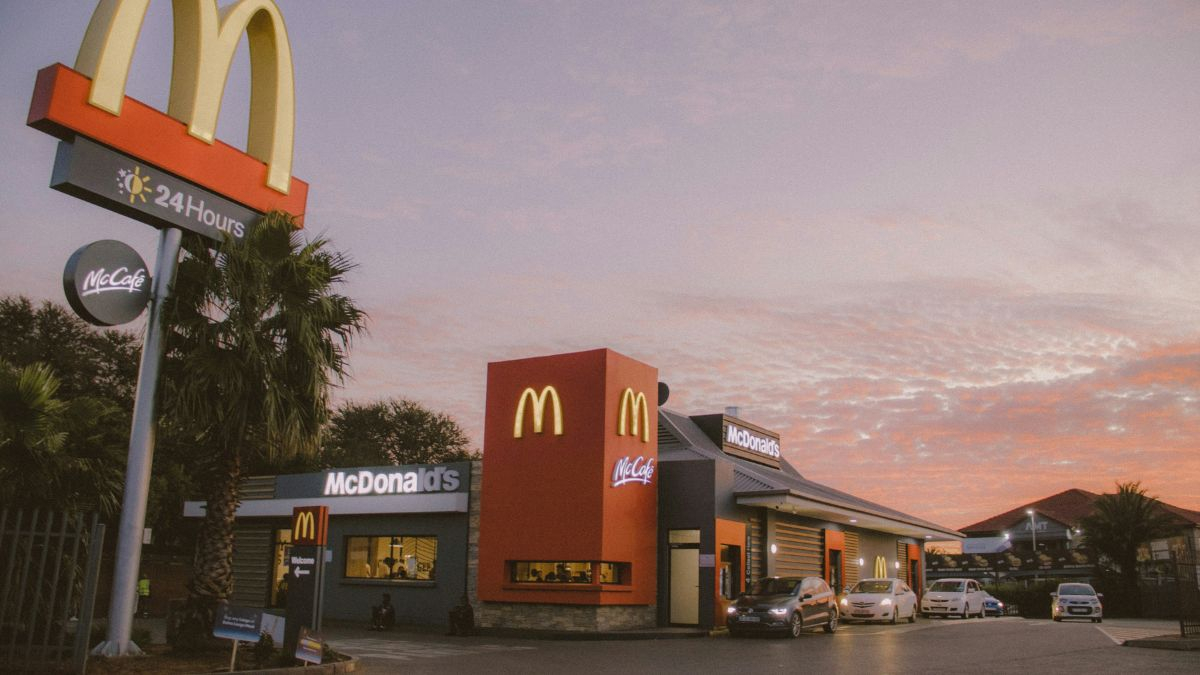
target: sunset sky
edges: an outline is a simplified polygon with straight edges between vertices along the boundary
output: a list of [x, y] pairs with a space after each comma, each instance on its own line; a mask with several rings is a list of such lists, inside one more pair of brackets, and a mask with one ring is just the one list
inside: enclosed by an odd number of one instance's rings
[[[453, 415], [481, 444], [486, 363], [605, 346], [656, 366], [673, 391], [667, 407], [695, 415], [740, 405], [744, 419], [781, 432], [785, 455], [806, 477], [950, 527], [960, 527], [1070, 487], [1109, 492], [1116, 481], [1140, 480], [1150, 493], [1183, 508], [1200, 509], [1200, 2], [1080, 2], [426, 2], [281, 0], [297, 68], [296, 176], [311, 183], [306, 225], [360, 263], [345, 291], [371, 314], [370, 333], [356, 343], [342, 400], [408, 397]], [[92, 2], [0, 2], [0, 281], [4, 292], [65, 303], [60, 279], [70, 252], [95, 239], [122, 239], [153, 260], [153, 229], [47, 188], [56, 140], [24, 125], [36, 70], [56, 62], [73, 65]], [[170, 2], [152, 2], [127, 93], [165, 110], [170, 67]], [[229, 82], [218, 137], [244, 147], [249, 69], [243, 48]]]

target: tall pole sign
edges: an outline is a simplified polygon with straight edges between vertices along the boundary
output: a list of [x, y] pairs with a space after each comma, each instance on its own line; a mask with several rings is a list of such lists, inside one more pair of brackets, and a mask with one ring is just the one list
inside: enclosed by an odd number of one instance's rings
[[[290, 44], [281, 12], [272, 0], [238, 0], [218, 10], [216, 0], [173, 0], [174, 53], [168, 110], [164, 113], [124, 95], [131, 61], [150, 0], [99, 0], [72, 69], [57, 63], [38, 72], [26, 124], [61, 139], [50, 186], [160, 229], [156, 267], [151, 280], [133, 261], [102, 257], [90, 268], [95, 246], [114, 252], [116, 242], [98, 242], [74, 254], [63, 279], [71, 305], [87, 320], [103, 325], [118, 323], [136, 308], [135, 294], [149, 289], [150, 307], [137, 384], [110, 605], [107, 639], [92, 652], [112, 656], [142, 653], [130, 638], [154, 445], [156, 389], [163, 349], [162, 309], [174, 278], [184, 229], [218, 242], [244, 239], [263, 212], [285, 210], [303, 224], [309, 185], [291, 176], [294, 124], [294, 80]], [[225, 83], [242, 33], [248, 40], [252, 92], [246, 153], [214, 139]]]
[[292, 541], [288, 563], [292, 578], [288, 588], [283, 654], [294, 654], [302, 627], [318, 632], [321, 628], [320, 619], [324, 571], [324, 552], [327, 541], [328, 521], [328, 508], [324, 506], [307, 506], [293, 508]]

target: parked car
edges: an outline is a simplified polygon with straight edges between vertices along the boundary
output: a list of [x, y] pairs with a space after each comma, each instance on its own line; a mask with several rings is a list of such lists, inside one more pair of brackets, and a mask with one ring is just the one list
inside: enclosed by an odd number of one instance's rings
[[984, 593], [977, 581], [970, 579], [941, 579], [933, 583], [921, 599], [921, 613], [923, 617], [938, 616], [959, 616], [964, 619], [973, 616], [984, 617]]
[[737, 637], [752, 631], [781, 631], [797, 638], [803, 630], [819, 627], [830, 633], [836, 632], [839, 616], [835, 595], [823, 579], [816, 577], [768, 577], [756, 581], [748, 592], [737, 597], [727, 609], [727, 626], [731, 636]]
[[918, 610], [916, 596], [906, 583], [896, 579], [873, 578], [859, 581], [840, 601], [840, 612], [843, 621], [848, 623], [852, 620], [867, 621], [889, 621], [894, 624], [902, 617], [913, 623]]
[[985, 591], [984, 606], [984, 615], [1003, 616], [1005, 615], [1005, 604], [1001, 601]]
[[1102, 622], [1103, 609], [1102, 604], [1103, 595], [1096, 592], [1090, 584], [1082, 583], [1060, 583], [1055, 593], [1051, 593], [1052, 601], [1052, 619], [1057, 622], [1070, 618], [1090, 619], [1094, 623]]

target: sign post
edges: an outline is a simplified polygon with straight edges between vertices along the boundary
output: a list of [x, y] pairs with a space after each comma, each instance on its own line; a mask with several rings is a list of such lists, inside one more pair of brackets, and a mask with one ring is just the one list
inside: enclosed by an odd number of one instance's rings
[[[277, 209], [289, 212], [303, 222], [308, 184], [291, 176], [294, 124], [294, 99], [291, 48], [281, 12], [273, 0], [239, 0], [219, 10], [216, 0], [177, 0], [173, 5], [175, 45], [168, 113], [158, 111], [125, 95], [125, 84], [149, 0], [99, 0], [72, 69], [57, 63], [40, 70], [36, 81], [26, 124], [63, 140], [56, 158], [51, 187], [160, 228], [156, 269], [151, 282], [151, 303], [138, 377], [112, 589], [107, 640], [92, 650], [96, 655], [117, 656], [142, 653], [130, 638], [155, 435], [155, 399], [163, 346], [163, 309], [177, 266], [183, 228], [220, 242], [229, 237], [240, 241], [252, 228], [258, 214]], [[242, 32], [250, 45], [252, 95], [247, 152], [213, 141], [225, 83]], [[137, 274], [123, 275], [114, 283], [111, 268], [74, 288], [90, 313], [90, 291], [115, 296], [125, 286], [137, 286]], [[122, 307], [112, 316], [105, 300], [92, 318], [110, 322], [123, 315]]]
[[288, 562], [292, 579], [289, 584], [283, 650], [285, 654], [295, 654], [302, 627], [312, 630], [321, 630], [320, 611], [324, 572], [324, 550], [327, 539], [328, 521], [328, 509], [324, 505], [293, 508], [292, 543]]
[[115, 656], [125, 654], [141, 654], [141, 649], [130, 640], [141, 552], [141, 543], [145, 519], [154, 447], [157, 383], [163, 352], [163, 324], [162, 311], [177, 269], [182, 235], [181, 229], [170, 227], [160, 231], [155, 273], [153, 277], [151, 302], [138, 377], [126, 471], [110, 605], [108, 639], [91, 650], [94, 655]]

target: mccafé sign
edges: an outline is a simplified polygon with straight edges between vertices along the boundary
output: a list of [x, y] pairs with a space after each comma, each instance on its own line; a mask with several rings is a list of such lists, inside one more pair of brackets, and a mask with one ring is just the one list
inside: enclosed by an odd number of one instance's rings
[[150, 281], [146, 265], [137, 252], [124, 243], [114, 240], [101, 240], [82, 247], [71, 256], [64, 270], [63, 283], [68, 302], [78, 315], [94, 325], [111, 326], [129, 322], [141, 314], [150, 298]]

